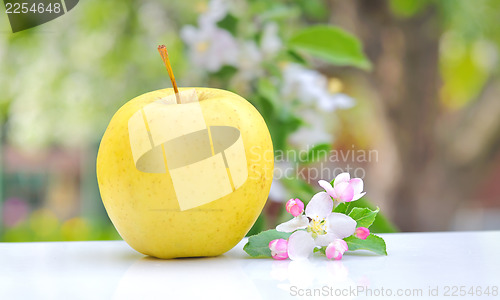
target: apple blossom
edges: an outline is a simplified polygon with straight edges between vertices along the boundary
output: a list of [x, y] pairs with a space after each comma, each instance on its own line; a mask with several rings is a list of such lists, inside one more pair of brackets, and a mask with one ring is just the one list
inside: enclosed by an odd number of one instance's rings
[[280, 93], [285, 101], [292, 102], [296, 100], [300, 101], [300, 108], [295, 112], [307, 125], [301, 127], [289, 136], [289, 142], [294, 145], [302, 149], [306, 149], [307, 147], [324, 143], [331, 143], [332, 137], [326, 125], [332, 117], [331, 113], [338, 109], [343, 109], [352, 107], [354, 103], [353, 98], [341, 93], [333, 93], [328, 90], [328, 78], [316, 70], [310, 69], [295, 63], [289, 63], [282, 68], [283, 82]]
[[364, 227], [358, 227], [355, 231], [355, 236], [359, 238], [364, 240], [369, 236], [370, 232], [368, 228]]
[[321, 111], [332, 112], [339, 108], [351, 108], [355, 100], [344, 94], [338, 93], [331, 93], [328, 89], [328, 78], [316, 70], [306, 68], [298, 64], [290, 63], [284, 67], [283, 72], [284, 83], [281, 92], [286, 97], [298, 99], [303, 103], [311, 105]]
[[198, 17], [198, 22], [200, 27], [209, 26], [217, 23], [226, 17], [229, 11], [228, 1], [220, 0], [212, 0], [209, 1], [205, 11]]
[[[355, 232], [356, 225], [356, 221], [344, 214], [332, 212], [333, 208], [333, 202], [329, 195], [325, 192], [319, 192], [313, 196], [305, 210], [305, 215], [301, 214], [289, 221], [281, 224], [276, 227], [276, 231], [287, 232], [293, 232], [288, 241], [288, 255], [293, 260], [298, 260], [307, 258], [317, 246], [323, 247], [338, 239], [342, 239], [351, 235]], [[305, 231], [300, 229], [306, 229]]]
[[188, 46], [189, 56], [194, 65], [210, 72], [216, 72], [221, 69], [224, 65], [229, 65], [236, 66], [238, 62], [238, 57], [239, 53], [238, 44], [235, 38], [227, 31], [218, 27], [217, 23], [227, 15], [228, 11], [227, 2], [220, 0], [211, 0], [209, 4], [207, 11], [200, 15], [198, 19], [198, 28], [191, 25], [184, 26], [181, 30], [180, 34], [182, 39]]
[[290, 199], [286, 204], [286, 211], [290, 213], [295, 217], [299, 216], [304, 210], [304, 204], [300, 199], [296, 198], [297, 199]]
[[342, 202], [349, 202], [358, 200], [366, 194], [363, 190], [363, 180], [359, 178], [355, 178], [351, 179], [349, 173], [345, 172], [340, 174], [336, 176], [333, 187], [330, 183], [324, 180], [318, 181], [318, 184], [335, 200]]
[[238, 41], [238, 54], [236, 66], [239, 69], [230, 82], [242, 89], [247, 89], [250, 81], [263, 75], [262, 60], [262, 54], [258, 46], [255, 41]]
[[273, 258], [279, 260], [283, 260], [288, 258], [288, 241], [284, 239], [274, 239], [276, 240], [272, 240], [269, 244], [269, 247], [271, 251], [271, 254]]
[[344, 253], [344, 252], [348, 250], [348, 246], [346, 242], [344, 240], [340, 239], [336, 239], [328, 245], [325, 251], [325, 253], [328, 259], [332, 259], [339, 260], [341, 259]]
[[237, 43], [233, 36], [227, 31], [216, 26], [216, 24], [208, 24], [197, 28], [191, 25], [187, 25], [181, 29], [181, 38], [188, 44], [190, 60], [198, 67], [206, 70], [210, 72], [216, 72], [225, 65], [231, 65], [236, 66], [239, 52]]

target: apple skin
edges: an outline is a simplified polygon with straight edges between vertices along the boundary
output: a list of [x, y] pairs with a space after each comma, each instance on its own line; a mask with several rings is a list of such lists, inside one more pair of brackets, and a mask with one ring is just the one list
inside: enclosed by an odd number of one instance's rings
[[[272, 142], [269, 131], [261, 115], [248, 101], [236, 94], [225, 90], [206, 88], [196, 88], [205, 121], [208, 126], [231, 126], [239, 129], [244, 146], [248, 170], [248, 177], [244, 184], [231, 193], [214, 201], [192, 209], [180, 211], [170, 173], [146, 173], [138, 170], [133, 161], [128, 129], [128, 122], [132, 115], [149, 103], [173, 94], [173, 89], [164, 89], [150, 92], [134, 98], [121, 107], [112, 118], [100, 144], [97, 160], [97, 176], [101, 197], [107, 212], [117, 231], [130, 246], [141, 253], [159, 258], [216, 256], [226, 252], [232, 248], [244, 237], [256, 220], [263, 208], [268, 196], [272, 180], [274, 159]], [[197, 183], [193, 181], [192, 188], [197, 189]]]

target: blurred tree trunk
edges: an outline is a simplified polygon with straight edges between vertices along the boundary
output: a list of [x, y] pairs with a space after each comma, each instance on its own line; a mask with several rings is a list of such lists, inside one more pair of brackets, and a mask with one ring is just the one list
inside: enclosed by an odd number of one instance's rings
[[[414, 17], [401, 19], [394, 16], [387, 7], [388, 1], [364, 0], [366, 1], [332, 1], [332, 21], [353, 32], [361, 37], [367, 54], [374, 64], [374, 70], [369, 76], [369, 81], [378, 95], [378, 100], [385, 118], [389, 122], [390, 136], [397, 149], [400, 170], [394, 172], [396, 181], [392, 193], [393, 219], [402, 231], [438, 229], [444, 229], [453, 215], [446, 209], [451, 203], [436, 202], [433, 188], [429, 186], [427, 170], [435, 156], [435, 130], [439, 108], [439, 81], [438, 58], [439, 26], [436, 22], [435, 11], [430, 9]], [[439, 174], [433, 174], [433, 180], [439, 180]], [[439, 212], [437, 217], [430, 211]], [[423, 208], [428, 208], [428, 214]]]
[[449, 230], [451, 222], [458, 207], [469, 198], [473, 200], [479, 184], [495, 166], [491, 161], [500, 161], [500, 103], [497, 96], [500, 92], [499, 78], [493, 77], [476, 100], [459, 112], [447, 112], [442, 109], [439, 94], [440, 85], [439, 64], [439, 42], [442, 31], [438, 11], [433, 5], [409, 18], [401, 18], [394, 15], [388, 7], [389, 0], [361, 0], [357, 1], [331, 0], [331, 22], [351, 31], [362, 39], [366, 53], [375, 65], [371, 73], [355, 74], [366, 77], [371, 89], [376, 93], [375, 101], [382, 114], [379, 119], [387, 124], [390, 140], [397, 152], [397, 170], [391, 170], [393, 183], [388, 201], [392, 208], [392, 218], [402, 231]]

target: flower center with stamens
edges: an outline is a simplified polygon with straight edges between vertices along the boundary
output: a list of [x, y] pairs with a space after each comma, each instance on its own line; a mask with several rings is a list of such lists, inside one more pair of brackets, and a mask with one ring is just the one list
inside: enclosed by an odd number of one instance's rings
[[315, 238], [319, 235], [323, 235], [327, 233], [326, 230], [326, 220], [318, 220], [312, 219], [314, 220], [311, 220], [308, 227], [307, 228], [307, 232], [310, 232], [313, 238]]
[[197, 43], [196, 48], [197, 52], [202, 53], [206, 52], [208, 50], [209, 46], [209, 42], [203, 41], [205, 42], [201, 42]]

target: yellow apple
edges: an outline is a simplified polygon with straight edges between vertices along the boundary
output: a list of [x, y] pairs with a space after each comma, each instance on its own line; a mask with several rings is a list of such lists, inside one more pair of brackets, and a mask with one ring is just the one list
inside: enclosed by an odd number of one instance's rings
[[[102, 199], [109, 217], [124, 240], [134, 249], [144, 254], [160, 258], [207, 256], [220, 255], [233, 247], [244, 237], [259, 215], [266, 201], [272, 180], [273, 164], [273, 149], [269, 131], [261, 115], [248, 101], [236, 94], [224, 90], [207, 88], [183, 88], [178, 95], [171, 89], [163, 89], [144, 94], [131, 100], [119, 109], [113, 117], [101, 141], [97, 159], [97, 178]], [[175, 103], [175, 97], [179, 95], [186, 100]]]

